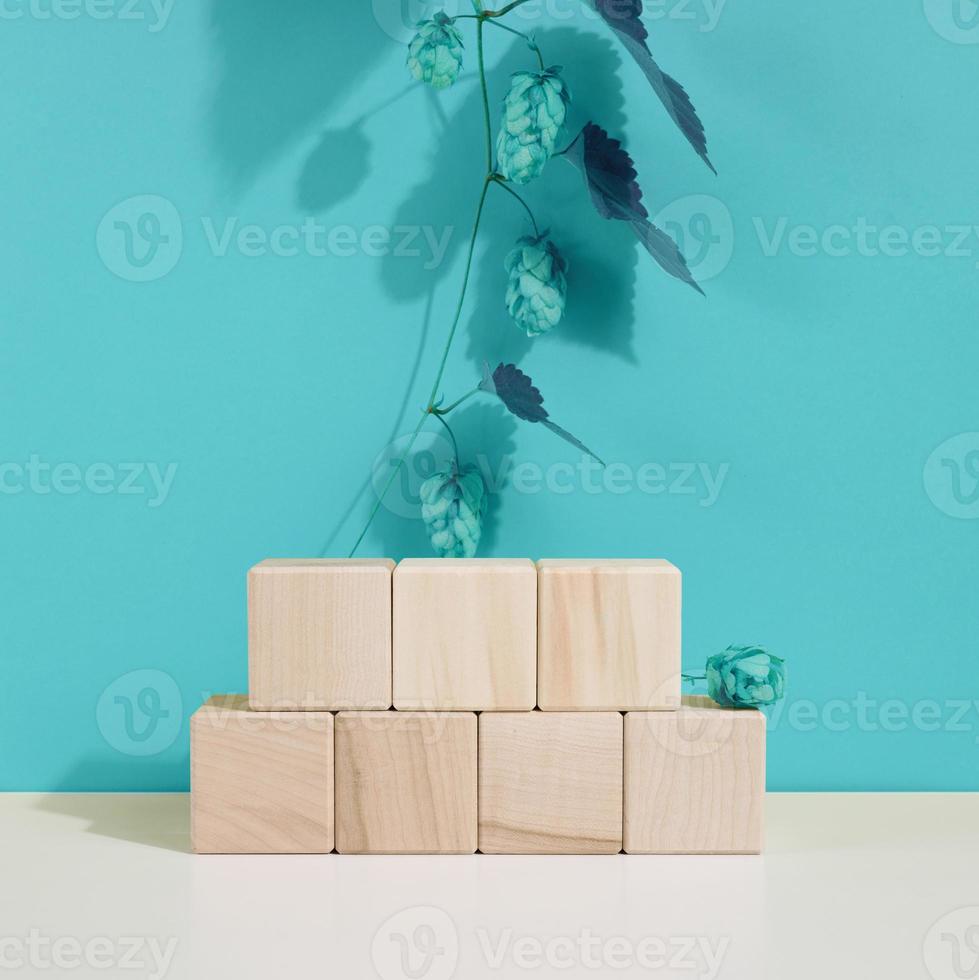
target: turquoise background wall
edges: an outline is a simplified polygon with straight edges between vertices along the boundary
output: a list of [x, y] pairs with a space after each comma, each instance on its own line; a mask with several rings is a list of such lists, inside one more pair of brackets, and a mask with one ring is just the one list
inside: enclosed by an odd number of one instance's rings
[[[763, 642], [790, 660], [790, 696], [770, 720], [769, 788], [779, 790], [979, 790], [976, 579], [979, 530], [976, 290], [979, 260], [974, 96], [979, 62], [979, 9], [958, 0], [797, 5], [765, 0], [647, 2], [653, 52], [690, 90], [707, 127], [716, 179], [693, 154], [613, 39], [572, 0], [532, 0], [513, 24], [536, 32], [548, 62], [563, 64], [574, 95], [572, 132], [592, 117], [627, 141], [652, 211], [684, 245], [708, 298], [664, 276], [623, 229], [596, 217], [573, 168], [555, 160], [527, 196], [571, 259], [569, 320], [531, 348], [502, 310], [502, 256], [527, 224], [514, 202], [494, 194], [459, 340], [448, 361], [447, 397], [467, 391], [483, 360], [517, 359], [544, 391], [551, 414], [614, 465], [602, 481], [569, 446], [475, 398], [457, 413], [464, 447], [496, 480], [484, 555], [668, 556], [685, 571], [685, 661], [693, 667], [730, 642]], [[0, 387], [0, 664], [0, 788], [8, 790], [177, 790], [188, 786], [187, 717], [208, 693], [246, 688], [245, 569], [266, 555], [345, 554], [371, 503], [370, 473], [387, 473], [386, 446], [410, 429], [426, 397], [454, 304], [483, 161], [471, 33], [465, 79], [441, 96], [408, 83], [403, 42], [422, 8], [390, 2], [223, 0], [7, 0], [0, 21], [2, 153], [3, 383]], [[425, 555], [428, 547], [412, 509], [413, 486], [447, 447], [433, 436], [366, 539], [362, 554]], [[509, 72], [531, 61], [520, 40], [495, 31], [486, 35], [494, 116]]]

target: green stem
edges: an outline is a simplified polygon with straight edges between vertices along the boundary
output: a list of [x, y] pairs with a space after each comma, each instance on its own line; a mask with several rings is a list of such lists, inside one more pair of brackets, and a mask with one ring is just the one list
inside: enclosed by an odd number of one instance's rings
[[424, 425], [429, 414], [426, 410], [421, 417], [404, 451], [393, 468], [376, 501], [371, 510], [365, 525], [347, 557], [353, 557], [367, 532], [381, 505], [383, 500], [404, 463]]
[[515, 29], [505, 24], [501, 20], [491, 19], [487, 22], [499, 28], [524, 39], [528, 46], [535, 54], [538, 60], [541, 71], [545, 71], [545, 64], [540, 49], [531, 36], [521, 31]]
[[498, 10], [492, 11], [484, 11], [484, 16], [487, 18], [496, 18], [504, 16], [512, 10], [520, 6], [528, 0], [514, 0]]
[[540, 238], [540, 232], [536, 220], [532, 211], [523, 198], [506, 183], [504, 178], [497, 175], [493, 178], [495, 183], [515, 198], [523, 207], [527, 213], [534, 227], [535, 237]]
[[[410, 452], [428, 416], [438, 414], [434, 404], [445, 369], [448, 357], [461, 316], [468, 287], [479, 227], [489, 186], [494, 180], [492, 150], [492, 133], [483, 48], [483, 26], [490, 13], [485, 12], [477, 17], [477, 45], [480, 81], [482, 96], [486, 150], [487, 169], [482, 186], [469, 243], [462, 285], [452, 322], [426, 408], [413, 433], [404, 451], [399, 458], [369, 514], [368, 519], [350, 552], [350, 558], [354, 555], [366, 534], [392, 483]], [[510, 7], [518, 5], [525, 0], [517, 0]], [[454, 408], [458, 401], [447, 410]]]
[[485, 19], [481, 17], [477, 23], [477, 42], [478, 64], [484, 114], [484, 125], [486, 148], [486, 171], [488, 176], [493, 170], [493, 152], [488, 90], [485, 71], [484, 58], [483, 31]]
[[428, 401], [428, 411], [433, 407], [444, 372], [449, 352], [460, 320], [468, 285], [477, 236], [487, 192], [491, 180], [488, 176], [484, 180], [470, 239], [463, 281], [452, 324], [443, 351], [438, 370]]
[[448, 433], [452, 442], [455, 461], [455, 468], [457, 472], [459, 469], [459, 455], [458, 446], [453, 432], [451, 428], [439, 412], [434, 415], [443, 426], [444, 426]]
[[445, 408], [433, 409], [433, 413], [438, 417], [446, 415], [452, 411], [471, 397], [479, 392], [480, 390], [478, 387], [473, 389], [466, 394], [455, 401]]

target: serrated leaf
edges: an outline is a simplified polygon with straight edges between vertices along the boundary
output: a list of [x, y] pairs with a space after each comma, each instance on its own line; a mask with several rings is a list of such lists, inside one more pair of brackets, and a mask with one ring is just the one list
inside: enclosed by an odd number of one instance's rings
[[641, 19], [643, 7], [642, 0], [586, 0], [613, 31], [641, 69], [671, 117], [693, 148], [716, 175], [716, 171], [708, 156], [704, 127], [688, 95], [682, 85], [660, 69], [653, 57], [647, 43], [648, 32]]
[[550, 420], [548, 411], [543, 407], [543, 397], [530, 378], [515, 365], [501, 363], [491, 374], [488, 364], [484, 363], [484, 373], [479, 388], [500, 398], [508, 410], [520, 419], [535, 423], [541, 423], [557, 435], [604, 466], [605, 464], [598, 456], [569, 432]]
[[605, 130], [590, 121], [564, 152], [564, 156], [583, 173], [593, 204], [601, 217], [628, 222], [633, 231], [656, 262], [670, 275], [687, 283], [703, 295], [703, 291], [693, 278], [685, 259], [675, 241], [667, 234], [649, 221], [648, 213], [642, 202], [642, 193], [632, 159], [618, 140], [611, 138]]
[[670, 275], [688, 284], [700, 294], [705, 295], [703, 290], [693, 277], [682, 253], [672, 237], [646, 219], [638, 219], [631, 222], [631, 226], [642, 244], [658, 264]]
[[610, 137], [606, 130], [592, 122], [588, 122], [562, 155], [582, 171], [594, 206], [601, 216], [608, 219], [629, 220], [648, 217], [648, 213], [642, 202], [642, 192], [636, 179], [637, 175], [632, 159], [618, 140]]

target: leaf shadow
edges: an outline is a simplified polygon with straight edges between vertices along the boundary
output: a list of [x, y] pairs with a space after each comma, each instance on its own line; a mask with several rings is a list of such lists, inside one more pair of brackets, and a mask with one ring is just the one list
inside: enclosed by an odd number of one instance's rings
[[[287, 11], [264, 0], [212, 0], [210, 12], [212, 34], [220, 59], [220, 68], [208, 115], [209, 134], [223, 174], [235, 192], [242, 190], [294, 143], [300, 140], [346, 93], [357, 85], [380, 59], [391, 40], [370, 3], [323, 3], [318, 0], [292, 0]], [[347, 187], [356, 177], [357, 157], [333, 159], [332, 179]]]
[[362, 119], [345, 128], [325, 130], [307, 158], [298, 179], [296, 189], [296, 202], [307, 214], [324, 211], [351, 196], [359, 189], [369, 171], [372, 146], [362, 128]]
[[[633, 333], [635, 280], [639, 258], [634, 236], [618, 222], [604, 220], [595, 213], [579, 173], [562, 158], [550, 161], [541, 178], [519, 190], [534, 212], [541, 230], [548, 228], [568, 262], [568, 310], [562, 323], [549, 335], [533, 342], [545, 344], [568, 344], [606, 352], [632, 363], [636, 362]], [[382, 264], [381, 282], [388, 295], [397, 300], [416, 299], [431, 276], [442, 279], [452, 271], [468, 242], [468, 231], [480, 189], [480, 177], [485, 166], [481, 95], [474, 89], [448, 119], [444, 137], [431, 147], [431, 175], [411, 191], [398, 209], [395, 224], [439, 230], [450, 226], [453, 232], [443, 258], [435, 269], [426, 268], [427, 253], [414, 258], [389, 256]], [[479, 366], [483, 360], [519, 362], [533, 344], [511, 321], [502, 303], [507, 281], [502, 262], [519, 237], [533, 230], [522, 207], [502, 191], [490, 187], [491, 200], [483, 215], [468, 303], [467, 355]], [[535, 36], [549, 64], [563, 64], [573, 99], [564, 137], [567, 143], [590, 118], [622, 136], [625, 125], [624, 98], [619, 73], [623, 61], [611, 40], [566, 26], [541, 31]], [[487, 71], [494, 135], [498, 124], [500, 101], [513, 71], [528, 67], [529, 54], [523, 40], [513, 40], [498, 65]]]

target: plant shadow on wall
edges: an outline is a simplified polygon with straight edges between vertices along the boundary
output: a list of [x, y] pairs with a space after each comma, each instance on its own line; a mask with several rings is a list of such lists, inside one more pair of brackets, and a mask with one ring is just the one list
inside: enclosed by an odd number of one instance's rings
[[[567, 261], [568, 305], [558, 329], [535, 341], [513, 323], [504, 306], [504, 260], [519, 236], [533, 234], [533, 227], [518, 201], [501, 198], [485, 211], [476, 252], [466, 333], [466, 350], [479, 372], [483, 360], [519, 362], [534, 343], [558, 344], [566, 342], [608, 352], [635, 364], [633, 338], [635, 277], [639, 257], [634, 237], [622, 234], [623, 229], [599, 217], [582, 191], [580, 173], [562, 161], [555, 161], [541, 178], [528, 185], [524, 197], [543, 226], [547, 226]], [[436, 235], [449, 226], [455, 228], [444, 257], [436, 268], [427, 268], [428, 254], [417, 259], [387, 256], [382, 267], [382, 284], [394, 300], [417, 300], [431, 282], [447, 277], [459, 252], [466, 248], [467, 225], [478, 191], [484, 161], [481, 95], [478, 85], [472, 87], [459, 111], [443, 122], [431, 156], [433, 167], [429, 180], [413, 189], [396, 214], [394, 225], [433, 228]], [[564, 143], [589, 119], [600, 119], [613, 133], [625, 131], [624, 100], [620, 78], [621, 58], [610, 40], [599, 35], [563, 27], [538, 31], [534, 38], [550, 64], [565, 65], [563, 73], [572, 94]], [[522, 39], [495, 34], [486, 41], [509, 48], [498, 65], [486, 74], [494, 123], [512, 74], [527, 67], [530, 53]]]
[[[390, 39], [380, 31], [369, 2], [351, 3], [294, 0], [285, 8], [265, 0], [211, 0], [211, 26], [221, 65], [210, 111], [209, 128], [216, 154], [235, 191], [243, 189], [292, 144], [298, 142], [353, 88], [366, 77], [383, 55], [390, 52]], [[337, 163], [342, 157], [333, 159], [333, 178], [340, 190], [354, 178], [356, 166]], [[365, 154], [366, 144], [356, 144], [357, 132], [349, 149]], [[314, 148], [312, 166], [317, 162]]]
[[[514, 0], [492, 10], [472, 0], [473, 13], [450, 15], [441, 10], [420, 24], [408, 48], [407, 67], [413, 76], [438, 91], [457, 83], [466, 49], [461, 27], [473, 24], [480, 88], [478, 105], [470, 98], [448, 133], [457, 137], [468, 135], [465, 121], [478, 115], [482, 122], [483, 178], [465, 255], [461, 288], [426, 407], [381, 488], [365, 525], [349, 554], [355, 554], [393, 483], [412, 459], [413, 448], [428, 419], [434, 418], [448, 434], [452, 447], [450, 467], [432, 474], [420, 487], [421, 514], [434, 552], [441, 557], [474, 557], [480, 545], [487, 502], [486, 478], [462, 451], [448, 416], [472, 396], [495, 396], [515, 418], [542, 426], [605, 466], [599, 457], [549, 416], [541, 392], [514, 361], [501, 361], [494, 370], [486, 360], [477, 386], [447, 396], [443, 387], [449, 355], [464, 311], [473, 269], [479, 267], [477, 243], [489, 201], [504, 192], [521, 210], [532, 231], [519, 237], [506, 255], [505, 305], [513, 325], [536, 341], [566, 320], [568, 262], [547, 226], [521, 194], [542, 175], [549, 160], [560, 157], [580, 171], [591, 204], [600, 216], [634, 235], [662, 270], [701, 293], [676, 242], [650, 220], [632, 159], [617, 138], [590, 118], [569, 143], [563, 142], [571, 96], [563, 68], [542, 53], [542, 40], [503, 23], [503, 18], [528, 0]], [[712, 170], [703, 126], [684, 87], [658, 67], [648, 46], [641, 0], [590, 0], [589, 4], [637, 63], [668, 114], [701, 159]], [[517, 50], [525, 56], [524, 66], [510, 73], [498, 126], [494, 129], [490, 103], [490, 81], [484, 65], [486, 27], [498, 28], [524, 40], [519, 50], [510, 40], [510, 54], [496, 74], [505, 74]], [[432, 228], [410, 212], [431, 200], [453, 205], [442, 193], [457, 174], [460, 154], [447, 154], [456, 165], [454, 174], [436, 173], [410, 200], [400, 216], [404, 225]], [[396, 298], [412, 296], [417, 269], [387, 279]], [[491, 322], [486, 331], [472, 330], [469, 353], [499, 331]], [[528, 342], [509, 340], [510, 357], [525, 353]], [[567, 197], [559, 185], [552, 191], [551, 206]], [[573, 59], [581, 56], [582, 39], [574, 37]], [[478, 310], [473, 325], [488, 322]], [[550, 31], [556, 49], [560, 38]], [[607, 295], [596, 281], [603, 302]]]

